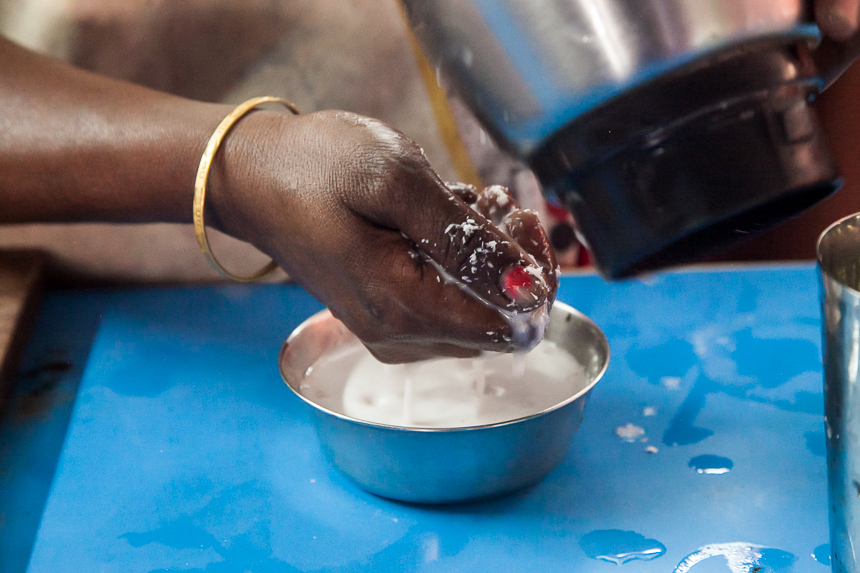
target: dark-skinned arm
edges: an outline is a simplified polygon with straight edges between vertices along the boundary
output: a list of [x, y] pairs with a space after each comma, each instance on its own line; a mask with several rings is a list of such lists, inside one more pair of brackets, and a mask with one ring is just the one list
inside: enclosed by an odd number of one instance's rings
[[26, 50], [0, 37], [0, 192], [2, 196], [0, 223], [70, 221], [143, 222], [151, 221], [190, 222], [192, 190], [189, 186], [207, 138], [230, 109], [223, 106], [194, 102], [82, 71]]
[[[489, 201], [469, 203], [442, 182], [412, 140], [379, 121], [345, 112], [321, 112], [300, 116], [260, 110], [243, 118], [229, 133], [213, 165], [207, 197], [207, 223], [252, 244], [269, 255], [355, 332], [376, 356], [388, 362], [410, 361], [435, 356], [473, 356], [481, 350], [511, 350], [511, 329], [497, 309], [528, 312], [554, 297], [557, 286], [554, 259], [535, 216], [512, 205], [494, 225], [486, 218]], [[0, 223], [79, 221], [142, 222], [190, 222], [195, 172], [208, 137], [232, 107], [190, 101], [88, 73], [0, 40]], [[468, 285], [484, 302], [469, 295], [443, 275]], [[519, 271], [517, 281], [507, 281], [513, 271]]]

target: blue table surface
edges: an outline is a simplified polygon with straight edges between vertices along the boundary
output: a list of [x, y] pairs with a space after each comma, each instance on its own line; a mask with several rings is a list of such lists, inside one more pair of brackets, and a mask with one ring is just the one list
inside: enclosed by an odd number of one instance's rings
[[[630, 572], [826, 572], [829, 561], [818, 294], [815, 270], [809, 265], [678, 271], [611, 286], [594, 276], [564, 276], [558, 298], [589, 314], [609, 337], [612, 355], [608, 372], [591, 394], [584, 422], [561, 465], [536, 486], [494, 501], [438, 507], [401, 504], [366, 494], [326, 464], [304, 406], [281, 382], [275, 359], [286, 334], [321, 306], [297, 286], [277, 285], [49, 293], [0, 428], [0, 572], [272, 571], [609, 572], [618, 567]], [[644, 429], [642, 439], [626, 442], [615, 431], [630, 424]]]

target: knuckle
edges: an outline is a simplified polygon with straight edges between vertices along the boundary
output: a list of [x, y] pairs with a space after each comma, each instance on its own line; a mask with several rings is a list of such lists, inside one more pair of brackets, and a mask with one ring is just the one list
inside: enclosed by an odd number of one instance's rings
[[478, 200], [479, 194], [476, 187], [471, 184], [460, 182], [446, 182], [445, 185], [452, 193], [470, 206], [474, 206]]
[[367, 147], [392, 152], [411, 152], [420, 148], [401, 132], [383, 122], [376, 119], [349, 112], [339, 111], [334, 113], [334, 119], [346, 128], [353, 128], [352, 131], [359, 137], [363, 139]]

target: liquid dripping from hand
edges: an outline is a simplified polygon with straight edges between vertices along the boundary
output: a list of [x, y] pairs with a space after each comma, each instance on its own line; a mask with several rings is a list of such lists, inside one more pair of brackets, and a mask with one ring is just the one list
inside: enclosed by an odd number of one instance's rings
[[[511, 343], [516, 349], [513, 354], [512, 377], [517, 380], [522, 380], [526, 372], [526, 355], [542, 341], [549, 319], [550, 305], [546, 303], [531, 312], [517, 312], [501, 308], [486, 300], [467, 284], [454, 277], [432, 259], [426, 256], [424, 260], [433, 266], [446, 283], [454, 285], [483, 304], [496, 310], [511, 327]], [[525, 267], [517, 267], [507, 274], [503, 282], [503, 288], [514, 299], [519, 289], [528, 289], [533, 279]], [[475, 392], [477, 397], [479, 410], [483, 402], [486, 384], [484, 377], [486, 354], [473, 360], [473, 368], [476, 374]], [[412, 381], [404, 380], [404, 412], [409, 411], [414, 395], [411, 389], [407, 390], [406, 385], [411, 385]], [[412, 420], [404, 415], [404, 420], [410, 420], [410, 426]]]
[[411, 425], [413, 422], [414, 384], [415, 364], [404, 364], [402, 368], [403, 376], [404, 393], [403, 400], [403, 416], [404, 424]]
[[476, 394], [479, 398], [483, 396], [485, 392], [486, 384], [485, 360], [482, 356], [472, 361], [472, 367], [474, 371], [475, 381], [475, 390]]
[[[502, 308], [488, 301], [467, 284], [453, 276], [431, 258], [424, 256], [425, 261], [435, 268], [446, 284], [453, 284], [468, 295], [499, 313], [511, 329], [511, 343], [518, 352], [528, 352], [537, 346], [543, 338], [549, 319], [550, 304], [546, 303], [533, 310], [527, 312], [513, 311]], [[513, 296], [517, 289], [530, 285], [531, 275], [521, 266], [508, 273], [504, 280], [504, 289]]]

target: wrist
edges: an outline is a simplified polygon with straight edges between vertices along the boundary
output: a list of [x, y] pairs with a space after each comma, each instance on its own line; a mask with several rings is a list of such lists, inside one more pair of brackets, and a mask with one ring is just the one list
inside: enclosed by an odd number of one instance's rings
[[269, 235], [262, 222], [261, 212], [268, 208], [268, 203], [263, 197], [264, 192], [269, 190], [271, 180], [278, 181], [277, 171], [284, 166], [284, 159], [277, 154], [287, 126], [294, 116], [274, 111], [255, 109], [239, 119], [226, 134], [211, 164], [206, 194], [206, 225], [264, 249], [264, 240]]

